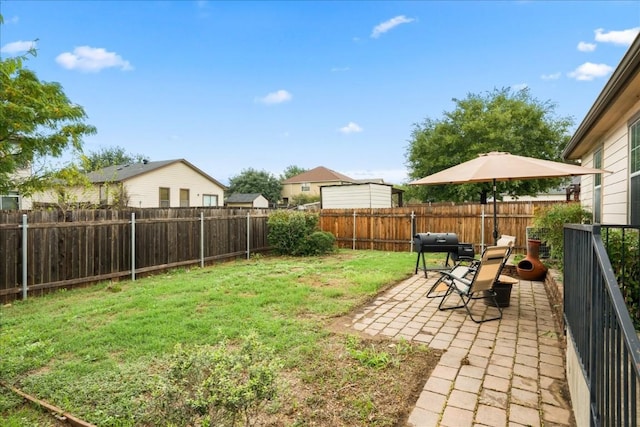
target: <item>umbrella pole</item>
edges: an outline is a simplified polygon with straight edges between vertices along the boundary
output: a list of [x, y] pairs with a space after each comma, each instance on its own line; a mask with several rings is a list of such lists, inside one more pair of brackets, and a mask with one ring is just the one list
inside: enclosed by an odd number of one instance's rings
[[484, 251], [485, 245], [485, 239], [484, 241], [485, 235], [485, 206], [486, 205], [482, 204], [481, 217], [481, 253], [485, 252]]
[[494, 222], [494, 229], [493, 233], [494, 241], [494, 245], [497, 246], [498, 235], [497, 218], [497, 211], [496, 190], [496, 180], [494, 177], [493, 182], [493, 200]]

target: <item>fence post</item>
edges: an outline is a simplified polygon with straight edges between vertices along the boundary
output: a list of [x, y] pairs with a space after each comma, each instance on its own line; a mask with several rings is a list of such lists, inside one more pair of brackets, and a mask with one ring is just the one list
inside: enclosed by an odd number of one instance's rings
[[135, 281], [135, 268], [136, 268], [135, 264], [136, 250], [135, 252], [136, 247], [135, 242], [135, 212], [132, 212], [131, 215], [131, 277], [132, 281]]
[[414, 244], [413, 235], [414, 237], [416, 233], [415, 226], [415, 214], [413, 210], [412, 209], [410, 219], [411, 217], [410, 232], [410, 252], [414, 252]]
[[28, 243], [27, 228], [28, 230], [27, 214], [23, 214], [22, 217], [22, 296], [23, 300], [27, 300], [27, 277], [28, 267], [27, 269], [28, 261]]
[[247, 222], [246, 241], [247, 252], [246, 259], [249, 260], [250, 258], [250, 213], [248, 210], [247, 215]]
[[204, 212], [201, 212], [200, 215], [200, 264], [201, 268], [204, 268]]
[[353, 231], [352, 246], [352, 250], [355, 250], [356, 248], [356, 212], [354, 209], [353, 214]]

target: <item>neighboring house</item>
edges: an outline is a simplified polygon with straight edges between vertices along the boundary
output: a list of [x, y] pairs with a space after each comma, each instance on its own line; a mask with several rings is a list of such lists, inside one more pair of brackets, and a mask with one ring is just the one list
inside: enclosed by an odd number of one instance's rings
[[320, 187], [331, 185], [340, 185], [357, 183], [358, 181], [340, 173], [322, 166], [320, 166], [305, 172], [287, 179], [282, 182], [282, 200], [285, 205], [289, 204], [294, 196], [304, 195], [314, 197], [320, 197]]
[[[17, 191], [10, 191], [6, 194], [0, 195], [0, 210], [27, 210], [31, 208], [31, 199], [24, 197]], [[21, 169], [11, 176], [15, 179], [25, 178], [30, 176], [32, 172], [30, 167], [26, 167], [28, 168]]]
[[368, 183], [352, 184], [323, 186], [320, 188], [321, 196], [321, 209], [328, 209], [384, 208], [390, 208], [394, 206], [392, 195], [394, 192], [393, 186], [388, 184]]
[[[124, 207], [147, 208], [222, 206], [225, 186], [184, 159], [161, 161], [144, 161], [140, 163], [112, 166], [92, 172], [87, 175], [92, 185], [88, 188], [78, 188], [68, 191], [74, 195], [72, 200], [77, 203], [105, 206], [112, 206], [116, 205]], [[55, 203], [58, 195], [51, 193], [34, 196], [34, 202]]]
[[534, 201], [580, 201], [580, 177], [576, 176], [571, 178], [565, 185], [548, 191], [544, 193], [540, 193], [533, 196], [523, 196], [513, 197], [508, 195], [503, 197], [503, 201], [519, 201], [523, 202]]
[[225, 206], [229, 207], [238, 208], [269, 208], [269, 202], [262, 194], [258, 193], [235, 193], [230, 195], [225, 202]]
[[596, 100], [577, 129], [563, 153], [564, 159], [581, 160], [583, 166], [599, 168], [612, 172], [599, 175], [584, 175], [581, 181], [581, 204], [593, 212], [595, 223], [610, 224], [627, 224], [640, 225], [640, 35], [634, 41]]

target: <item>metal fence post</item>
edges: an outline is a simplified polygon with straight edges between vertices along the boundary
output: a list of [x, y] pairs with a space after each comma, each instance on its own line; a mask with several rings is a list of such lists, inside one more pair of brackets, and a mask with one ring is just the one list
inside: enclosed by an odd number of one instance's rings
[[131, 215], [131, 277], [132, 281], [135, 281], [135, 267], [136, 269], [135, 262], [136, 253], [135, 236], [135, 212], [132, 212]]
[[247, 212], [247, 222], [246, 241], [247, 253], [246, 257], [248, 261], [250, 258], [250, 212]]
[[28, 238], [27, 233], [28, 225], [27, 214], [23, 214], [22, 217], [22, 296], [23, 300], [27, 300], [27, 287], [28, 267]]
[[200, 264], [201, 268], [204, 268], [204, 216], [204, 212], [201, 212], [200, 215]]

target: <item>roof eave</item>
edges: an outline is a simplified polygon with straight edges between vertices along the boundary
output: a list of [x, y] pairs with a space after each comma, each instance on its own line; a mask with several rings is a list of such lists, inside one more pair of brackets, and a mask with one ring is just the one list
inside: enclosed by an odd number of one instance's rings
[[561, 154], [564, 159], [576, 159], [580, 158], [580, 154], [577, 149], [589, 135], [599, 121], [611, 106], [614, 101], [619, 98], [621, 94], [634, 77], [640, 66], [640, 35], [638, 35], [632, 44], [594, 103]]

